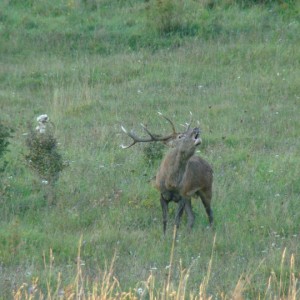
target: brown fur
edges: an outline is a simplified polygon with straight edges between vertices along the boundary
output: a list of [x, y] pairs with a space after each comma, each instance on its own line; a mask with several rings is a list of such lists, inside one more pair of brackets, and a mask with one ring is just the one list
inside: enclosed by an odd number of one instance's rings
[[161, 202], [163, 213], [163, 231], [166, 232], [168, 202], [173, 201], [178, 202], [178, 208], [176, 214], [175, 223], [178, 227], [184, 209], [187, 211], [189, 226], [191, 228], [194, 222], [194, 216], [191, 204], [191, 197], [200, 197], [204, 205], [209, 218], [210, 225], [213, 221], [213, 216], [211, 208], [213, 173], [211, 166], [203, 159], [195, 154], [196, 147], [201, 143], [201, 139], [198, 138], [199, 132], [199, 128], [195, 128], [189, 130], [175, 142], [173, 144], [174, 147], [168, 152], [162, 162], [156, 177], [155, 187], [161, 192]]

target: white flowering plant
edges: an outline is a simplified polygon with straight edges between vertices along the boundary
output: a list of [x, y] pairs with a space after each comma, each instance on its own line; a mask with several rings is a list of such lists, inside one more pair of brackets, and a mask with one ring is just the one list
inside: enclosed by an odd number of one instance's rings
[[35, 129], [29, 124], [28, 129], [29, 131], [26, 137], [26, 145], [29, 151], [25, 156], [26, 161], [30, 168], [36, 172], [40, 177], [42, 182], [46, 182], [50, 185], [54, 185], [57, 180], [58, 180], [60, 172], [64, 169], [65, 165], [63, 161], [62, 156], [58, 151], [57, 146], [57, 141], [54, 135], [53, 131], [53, 127], [48, 127], [49, 117], [46, 115], [42, 115], [37, 118], [39, 124]]

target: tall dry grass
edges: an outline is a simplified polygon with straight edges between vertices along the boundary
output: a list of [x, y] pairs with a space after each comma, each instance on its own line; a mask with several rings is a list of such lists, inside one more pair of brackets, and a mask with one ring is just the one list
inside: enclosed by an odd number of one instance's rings
[[[217, 295], [213, 295], [209, 293], [209, 286], [216, 241], [216, 235], [214, 236], [211, 257], [208, 263], [207, 274], [200, 283], [198, 293], [187, 293], [187, 284], [190, 276], [190, 272], [192, 265], [187, 269], [181, 268], [180, 275], [178, 283], [174, 283], [172, 276], [174, 267], [174, 252], [176, 245], [176, 228], [174, 227], [170, 259], [165, 281], [161, 288], [157, 288], [157, 283], [155, 277], [151, 272], [146, 281], [138, 283], [139, 288], [135, 288], [128, 291], [122, 290], [119, 282], [114, 273], [114, 267], [116, 263], [116, 253], [112, 258], [111, 263], [92, 280], [85, 275], [81, 256], [82, 236], [79, 243], [77, 261], [77, 271], [73, 280], [65, 286], [62, 285], [62, 273], [58, 274], [55, 285], [51, 280], [54, 258], [51, 248], [48, 263], [44, 254], [44, 263], [48, 273], [47, 285], [45, 290], [39, 286], [39, 279], [34, 277], [31, 283], [23, 283], [13, 294], [13, 300], [19, 300], [24, 299], [29, 300], [34, 299], [45, 300], [71, 299], [94, 300], [135, 300], [139, 299], [160, 300], [178, 300], [182, 299], [199, 300], [210, 300], [215, 299], [230, 300], [258, 299], [273, 300], [298, 300], [300, 295], [299, 273], [297, 274], [295, 270], [295, 259], [294, 254], [287, 258], [285, 248], [282, 254], [280, 272], [277, 276], [274, 271], [270, 275], [264, 291], [258, 293], [250, 296], [249, 291], [252, 286], [252, 280], [256, 272], [262, 264], [262, 261], [252, 274], [245, 274], [240, 276], [234, 288], [230, 293], [222, 292]], [[289, 276], [288, 286], [285, 283], [284, 276]], [[289, 263], [289, 269], [285, 271], [285, 267], [287, 262]]]

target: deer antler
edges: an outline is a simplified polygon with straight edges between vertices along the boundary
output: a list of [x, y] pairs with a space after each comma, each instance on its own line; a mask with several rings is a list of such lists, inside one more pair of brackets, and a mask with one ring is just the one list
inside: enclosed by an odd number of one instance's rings
[[176, 134], [178, 134], [176, 131], [175, 127], [172, 121], [167, 117], [160, 112], [158, 112], [158, 114], [169, 122], [172, 128], [174, 136]]
[[159, 111], [158, 114], [167, 120], [171, 125], [172, 129], [172, 133], [166, 136], [162, 136], [158, 134], [155, 134], [151, 133], [145, 125], [141, 124], [142, 128], [146, 131], [150, 138], [142, 138], [136, 135], [133, 130], [130, 131], [126, 130], [122, 125], [121, 127], [122, 131], [128, 135], [133, 141], [130, 145], [126, 146], [125, 145], [121, 145], [122, 148], [125, 149], [129, 148], [137, 143], [142, 142], [150, 142], [154, 141], [167, 142], [168, 140], [176, 138], [178, 134], [172, 121], [161, 113]]
[[129, 145], [128, 146], [122, 145], [120, 146], [124, 149], [126, 149], [130, 147], [139, 142], [148, 142], [155, 141], [155, 139], [153, 135], [149, 133], [148, 129], [142, 124], [141, 125], [146, 131], [149, 134], [150, 138], [141, 138], [135, 134], [133, 130], [129, 131], [127, 131], [122, 125], [121, 127], [122, 131], [128, 135], [128, 136], [132, 138], [133, 142]]
[[193, 115], [191, 111], [190, 112], [190, 121], [185, 123], [186, 124], [182, 124], [182, 127], [183, 125], [186, 129], [187, 132], [190, 128], [193, 120]]

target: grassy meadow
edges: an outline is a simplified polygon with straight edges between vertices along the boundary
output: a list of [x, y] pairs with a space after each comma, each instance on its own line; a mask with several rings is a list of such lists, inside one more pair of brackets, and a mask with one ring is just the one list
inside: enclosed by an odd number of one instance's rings
[[[0, 159], [9, 162], [0, 175], [0, 299], [249, 299], [300, 299], [300, 259], [300, 32], [299, 3], [291, 1], [270, 2], [263, 5], [239, 1], [101, 0], [5, 0], [0, 2], [0, 122], [13, 130], [8, 151]], [[192, 200], [196, 218], [193, 230], [189, 234], [184, 214], [177, 238], [173, 238], [173, 220], [176, 204], [170, 204], [170, 215], [166, 237], [162, 233], [162, 215], [158, 192], [150, 185], [161, 160], [159, 155], [147, 156], [147, 145], [139, 144], [125, 150], [119, 145], [131, 141], [121, 130], [121, 125], [143, 136], [140, 122], [156, 133], [170, 133], [170, 125], [158, 115], [157, 110], [171, 118], [180, 131], [192, 112], [195, 124], [199, 120], [203, 142], [197, 153], [210, 162], [214, 170], [214, 190], [212, 206], [215, 219], [215, 228], [210, 230], [203, 205], [199, 199]], [[50, 206], [45, 197], [46, 184], [28, 167], [25, 157], [28, 150], [25, 143], [29, 122], [36, 127], [36, 116], [46, 113], [55, 125], [55, 136], [59, 144], [58, 149], [67, 164], [55, 186], [56, 202]]]

